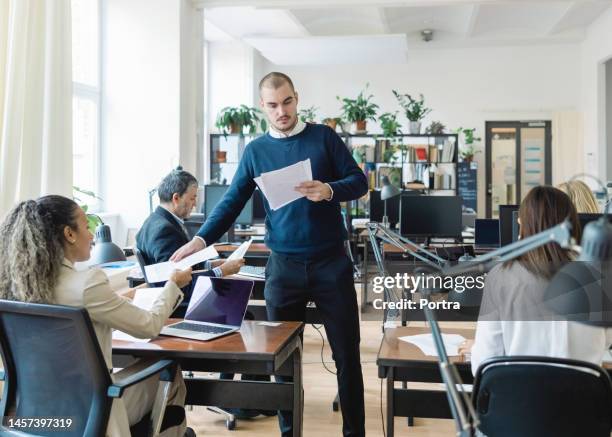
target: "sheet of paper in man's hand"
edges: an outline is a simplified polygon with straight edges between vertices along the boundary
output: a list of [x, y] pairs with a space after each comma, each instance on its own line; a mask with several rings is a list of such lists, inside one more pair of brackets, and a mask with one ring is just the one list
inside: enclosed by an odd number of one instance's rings
[[257, 183], [272, 209], [276, 210], [304, 196], [294, 188], [302, 182], [312, 181], [312, 171], [310, 159], [308, 159], [283, 168], [261, 174], [255, 181]]
[[214, 247], [215, 246], [210, 246], [189, 256], [178, 262], [169, 261], [151, 265], [145, 266], [145, 270], [148, 282], [153, 283], [164, 282], [168, 280], [174, 270], [183, 270], [210, 259], [218, 257], [218, 253]]
[[227, 261], [235, 260], [243, 258], [246, 254], [253, 240], [251, 238], [240, 245], [227, 259]]

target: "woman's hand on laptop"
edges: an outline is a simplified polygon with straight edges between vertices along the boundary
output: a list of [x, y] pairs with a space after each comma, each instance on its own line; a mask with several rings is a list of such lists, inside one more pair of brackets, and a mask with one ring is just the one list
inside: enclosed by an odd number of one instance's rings
[[182, 271], [176, 270], [171, 274], [170, 279], [172, 281], [180, 288], [184, 287], [190, 283], [192, 279], [192, 268], [190, 267]]
[[227, 261], [223, 263], [220, 267], [222, 271], [224, 277], [238, 273], [240, 269], [245, 263], [244, 257], [240, 259]]

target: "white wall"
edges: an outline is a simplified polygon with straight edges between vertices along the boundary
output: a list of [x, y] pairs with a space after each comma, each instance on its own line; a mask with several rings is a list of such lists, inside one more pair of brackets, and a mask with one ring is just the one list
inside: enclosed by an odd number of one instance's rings
[[[612, 8], [603, 13], [588, 29], [585, 39], [582, 44], [582, 59], [581, 64], [582, 86], [582, 109], [584, 113], [584, 141], [586, 157], [585, 171], [608, 180], [612, 179], [612, 174], [606, 174], [606, 162], [610, 157], [612, 151], [606, 150], [605, 113], [605, 70], [604, 63], [612, 57]], [[607, 133], [612, 136], [612, 131]]]
[[[580, 104], [580, 45], [573, 44], [529, 47], [517, 47], [422, 50], [410, 52], [407, 64], [331, 66], [279, 66], [268, 63], [263, 73], [275, 70], [287, 73], [293, 80], [300, 97], [299, 107], [317, 106], [319, 118], [340, 115], [340, 105], [335, 96], [355, 97], [366, 83], [370, 82], [370, 91], [383, 111], [401, 110], [390, 90], [413, 94], [424, 93], [428, 106], [435, 110], [425, 119], [424, 126], [432, 120], [440, 120], [449, 128], [476, 127], [478, 135], [483, 136], [482, 145], [484, 149], [484, 133], [485, 121], [507, 120], [550, 120], [559, 112], [577, 111]], [[484, 152], [477, 155], [479, 164], [479, 213], [484, 214], [484, 181], [485, 175]], [[370, 123], [368, 130], [373, 133], [381, 130]], [[402, 124], [407, 132], [407, 121], [400, 111]], [[557, 180], [564, 175], [554, 175]]]
[[121, 213], [118, 227], [113, 234], [113, 241], [124, 245], [127, 228], [139, 227], [148, 214], [147, 191], [156, 186], [160, 179], [178, 163], [180, 130], [180, 0], [107, 0], [102, 2], [104, 6], [102, 92], [102, 193], [105, 211]]

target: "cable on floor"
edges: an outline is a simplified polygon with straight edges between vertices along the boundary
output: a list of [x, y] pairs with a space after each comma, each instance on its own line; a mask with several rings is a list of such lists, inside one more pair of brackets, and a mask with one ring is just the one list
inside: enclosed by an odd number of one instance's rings
[[320, 354], [321, 360], [321, 362], [325, 369], [330, 373], [334, 375], [337, 375], [337, 373], [329, 369], [326, 364], [323, 357], [323, 352], [325, 344], [325, 340], [323, 335], [320, 330], [321, 329], [323, 325], [318, 326], [314, 324], [312, 324], [313, 328], [318, 332], [321, 337], [322, 342]]

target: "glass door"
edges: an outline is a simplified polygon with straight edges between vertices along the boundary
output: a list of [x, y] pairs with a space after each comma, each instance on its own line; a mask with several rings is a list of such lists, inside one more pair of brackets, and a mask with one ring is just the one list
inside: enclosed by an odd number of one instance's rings
[[487, 217], [499, 218], [499, 205], [512, 204], [518, 204], [533, 186], [551, 183], [551, 126], [550, 121], [539, 121], [535, 122], [486, 122], [486, 213]]

